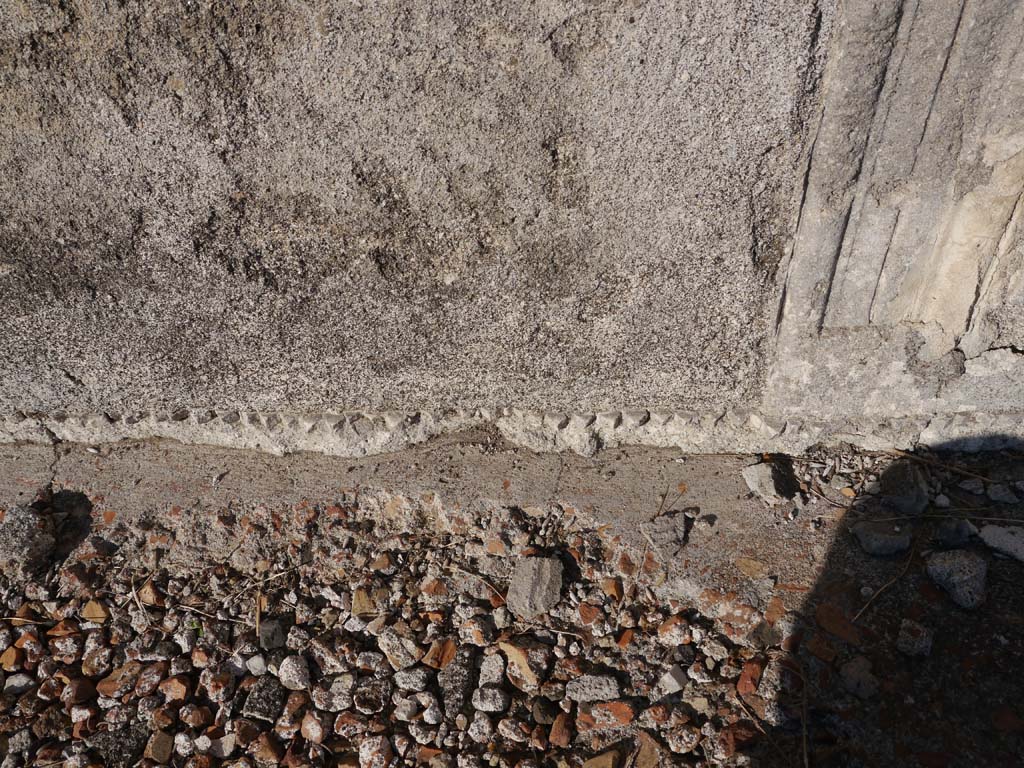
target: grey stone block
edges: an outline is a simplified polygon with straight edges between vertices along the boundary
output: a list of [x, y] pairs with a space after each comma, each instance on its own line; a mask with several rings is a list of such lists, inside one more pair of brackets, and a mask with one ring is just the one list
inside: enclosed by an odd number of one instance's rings
[[528, 557], [518, 561], [514, 570], [506, 598], [509, 609], [520, 618], [531, 618], [547, 612], [557, 604], [560, 598], [562, 583], [563, 564], [557, 558], [537, 557]]

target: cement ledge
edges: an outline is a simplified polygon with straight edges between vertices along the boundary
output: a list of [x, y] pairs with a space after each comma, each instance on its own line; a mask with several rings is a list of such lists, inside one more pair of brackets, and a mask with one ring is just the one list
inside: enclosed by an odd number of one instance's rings
[[567, 452], [592, 457], [600, 449], [631, 445], [675, 449], [691, 453], [742, 452], [775, 452], [800, 453], [815, 445], [849, 444], [869, 450], [947, 445], [966, 451], [1024, 445], [1024, 421], [1019, 413], [965, 412], [925, 416], [818, 421], [808, 419], [770, 417], [755, 411], [728, 411], [717, 414], [700, 414], [678, 411], [625, 410], [596, 413], [550, 413], [503, 408], [433, 412], [352, 412], [308, 414], [197, 409], [132, 414], [116, 417], [106, 414], [9, 414], [0, 421], [0, 442], [101, 444], [155, 438], [171, 439], [186, 444], [257, 450], [280, 456], [303, 451], [342, 457], [359, 457], [395, 452], [440, 436], [492, 425], [509, 442], [539, 453]]

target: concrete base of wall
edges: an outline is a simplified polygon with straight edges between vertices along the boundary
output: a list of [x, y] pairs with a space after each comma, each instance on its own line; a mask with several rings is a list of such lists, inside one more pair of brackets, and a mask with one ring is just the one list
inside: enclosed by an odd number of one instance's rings
[[357, 456], [398, 450], [439, 435], [487, 425], [531, 450], [592, 454], [601, 447], [640, 444], [696, 451], [798, 451], [821, 441], [887, 447], [955, 440], [978, 446], [1018, 439], [1024, 406], [1024, 96], [1024, 8], [1018, 2], [925, 3], [914, 0], [687, 2], [565, 4], [543, 1], [496, 8], [457, 4], [440, 18], [421, 0], [358, 9], [328, 0], [302, 9], [274, 0], [241, 9], [128, 2], [114, 10], [83, 0], [52, 9], [23, 7], [0, 22], [0, 173], [12, 182], [0, 187], [0, 292], [5, 298], [0, 345], [0, 440], [96, 443], [157, 437], [225, 446]]

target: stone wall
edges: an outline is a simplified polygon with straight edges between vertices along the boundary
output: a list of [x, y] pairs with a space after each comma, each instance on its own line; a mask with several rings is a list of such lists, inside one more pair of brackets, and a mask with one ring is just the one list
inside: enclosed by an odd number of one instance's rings
[[1024, 160], [1024, 5], [1011, 2], [879, 2], [848, 2], [829, 56], [817, 127], [808, 149], [809, 163], [783, 295], [767, 408], [790, 416], [834, 420], [866, 419], [866, 425], [897, 422], [917, 415], [925, 441], [975, 438], [988, 434], [1021, 435], [1024, 400]]
[[1024, 315], [1019, 218], [1024, 177], [1024, 7], [1012, 2], [750, 0], [726, 2], [386, 2], [123, 3], [14, 1], [0, 20], [0, 279], [5, 305], [0, 343], [0, 432], [5, 439], [99, 441], [152, 436], [269, 450], [361, 454], [392, 450], [436, 434], [489, 424], [528, 448], [591, 453], [604, 444], [643, 443], [701, 450], [795, 450], [822, 439], [883, 446], [1021, 429]]

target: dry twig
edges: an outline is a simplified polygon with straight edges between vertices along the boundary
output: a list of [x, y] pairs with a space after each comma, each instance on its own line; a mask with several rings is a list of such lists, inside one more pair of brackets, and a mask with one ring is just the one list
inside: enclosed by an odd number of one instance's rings
[[917, 462], [949, 470], [965, 476], [981, 480], [985, 482], [990, 482], [992, 481], [988, 478], [957, 466], [896, 449], [885, 452], [886, 453]]
[[254, 587], [259, 587], [273, 580], [277, 579], [294, 571], [303, 565], [299, 564], [259, 580], [255, 580], [250, 576], [247, 584], [237, 590], [227, 599], [226, 603], [228, 606], [250, 589]]
[[794, 673], [800, 678], [802, 694], [801, 700], [802, 750], [804, 768], [810, 768], [808, 742], [808, 729], [807, 725], [808, 715], [807, 692], [808, 684], [802, 665], [793, 653], [782, 649], [769, 651], [769, 655], [782, 658], [791, 663], [793, 667], [788, 667], [789, 671]]
[[[148, 612], [141, 601], [138, 595], [133, 576], [131, 582], [131, 594], [137, 606], [146, 620], [147, 626], [151, 624]], [[143, 587], [152, 577], [152, 573], [143, 584]]]
[[1024, 520], [1019, 519], [969, 515], [910, 515], [875, 519], [871, 517], [870, 522], [892, 522], [912, 520], [931, 519], [957, 519], [976, 520], [984, 522], [998, 522], [1008, 524], [1024, 525]]
[[761, 724], [758, 718], [750, 711], [745, 703], [738, 694], [736, 700], [745, 713], [750, 719], [754, 725], [768, 740], [771, 745], [783, 760], [788, 762], [787, 756], [772, 736]]
[[811, 493], [827, 502], [829, 504], [840, 509], [847, 510], [851, 509], [851, 505], [845, 505], [834, 501], [823, 494], [812, 486], [807, 486]]
[[900, 572], [887, 582], [872, 595], [865, 604], [850, 621], [854, 624], [859, 618], [879, 595], [900, 579], [907, 571], [916, 551], [912, 550], [905, 562], [903, 567]]
[[35, 620], [14, 616], [0, 616], [0, 620], [16, 622], [27, 625], [54, 625], [58, 622], [53, 621], [39, 620]]
[[484, 584], [498, 597], [504, 602], [506, 601], [506, 597], [493, 585], [481, 576], [477, 574], [475, 574], [453, 565], [446, 565], [446, 569], [461, 573], [472, 578], [479, 579]]
[[[525, 621], [524, 620], [523, 624], [535, 629], [540, 629], [558, 634], [571, 636], [582, 640], [586, 639], [584, 635], [567, 630], [563, 630], [552, 627]], [[516, 633], [520, 635], [524, 633]]]
[[185, 604], [178, 604], [176, 608], [190, 612], [218, 621], [226, 621], [238, 624], [242, 624], [245, 623], [237, 619], [229, 618], [222, 618], [204, 611]]

